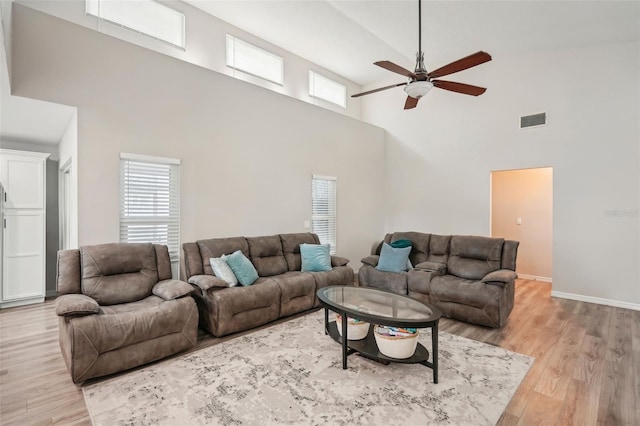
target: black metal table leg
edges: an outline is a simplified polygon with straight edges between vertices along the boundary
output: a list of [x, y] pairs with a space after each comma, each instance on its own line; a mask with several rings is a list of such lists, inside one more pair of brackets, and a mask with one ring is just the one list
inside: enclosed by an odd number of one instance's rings
[[438, 384], [438, 322], [437, 320], [432, 328], [432, 347], [433, 369], [433, 373], [434, 383]]
[[324, 312], [324, 319], [325, 335], [329, 334], [328, 333], [328, 314], [329, 310], [325, 307]]
[[342, 345], [343, 365], [343, 369], [347, 369], [347, 350], [348, 352], [347, 345], [347, 329], [348, 323], [346, 315], [342, 312]]

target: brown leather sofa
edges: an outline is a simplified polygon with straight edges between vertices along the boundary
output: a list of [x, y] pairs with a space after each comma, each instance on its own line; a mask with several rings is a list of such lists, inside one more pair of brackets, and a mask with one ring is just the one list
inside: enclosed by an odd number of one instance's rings
[[412, 248], [409, 258], [414, 268], [400, 273], [381, 271], [375, 268], [378, 263], [382, 242], [373, 245], [371, 255], [364, 258], [358, 275], [360, 285], [385, 289], [399, 294], [403, 294], [439, 308], [444, 316], [486, 326], [498, 328], [504, 325], [514, 305], [515, 273], [518, 242], [496, 238], [476, 236], [447, 236], [415, 232], [398, 232], [386, 235], [383, 242], [390, 243], [404, 239], [412, 241]]
[[197, 340], [198, 314], [196, 303], [190, 295], [194, 288], [184, 282], [171, 279], [171, 267], [167, 246], [147, 244], [104, 244], [58, 251], [57, 289], [59, 296], [56, 300], [56, 312], [59, 317], [59, 336], [61, 352], [74, 383], [80, 383], [92, 378], [110, 374], [160, 359], [194, 346]]
[[[332, 285], [352, 285], [354, 281], [354, 270], [347, 265], [348, 259], [331, 255], [332, 270], [317, 272], [301, 272], [300, 243], [319, 244], [318, 235], [310, 233], [298, 233], [246, 238], [238, 237], [201, 240], [183, 244], [183, 255], [182, 279], [191, 283], [196, 289], [193, 295], [199, 308], [201, 327], [218, 337], [263, 325], [277, 319], [320, 306], [316, 296], [317, 289]], [[258, 271], [259, 279], [251, 285], [228, 287], [227, 283], [214, 275], [209, 259], [230, 254], [240, 249]]]

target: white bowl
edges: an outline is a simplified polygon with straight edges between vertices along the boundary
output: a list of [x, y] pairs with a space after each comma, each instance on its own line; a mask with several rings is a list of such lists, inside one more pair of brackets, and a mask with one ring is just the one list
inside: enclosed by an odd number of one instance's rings
[[[356, 320], [352, 318], [348, 318], [347, 327], [347, 340], [359, 340], [363, 339], [367, 336], [370, 324], [367, 322]], [[336, 323], [339, 335], [342, 336], [342, 319], [340, 315], [336, 315]]]
[[410, 358], [414, 354], [418, 341], [418, 331], [414, 334], [410, 336], [391, 336], [379, 334], [377, 325], [374, 329], [374, 335], [379, 351], [384, 355], [391, 358], [402, 359]]

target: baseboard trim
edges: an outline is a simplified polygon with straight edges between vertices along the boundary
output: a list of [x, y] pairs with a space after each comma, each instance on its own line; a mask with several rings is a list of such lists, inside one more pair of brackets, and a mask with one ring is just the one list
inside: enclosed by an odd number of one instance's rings
[[525, 274], [518, 273], [518, 278], [530, 280], [545, 282], [550, 283], [552, 282], [552, 278], [533, 275]]
[[551, 296], [558, 298], [567, 299], [585, 302], [610, 306], [633, 310], [640, 311], [640, 304], [595, 297], [569, 293], [560, 292], [556, 291], [551, 291]]

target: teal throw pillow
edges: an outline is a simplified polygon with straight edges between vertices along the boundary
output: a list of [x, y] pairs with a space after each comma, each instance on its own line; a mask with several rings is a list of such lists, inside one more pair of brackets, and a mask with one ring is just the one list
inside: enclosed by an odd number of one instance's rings
[[410, 240], [404, 239], [400, 239], [402, 240], [398, 240], [391, 243], [390, 246], [394, 248], [401, 248], [412, 247], [412, 241]]
[[375, 269], [388, 272], [402, 272], [407, 270], [408, 257], [411, 251], [411, 246], [400, 248], [395, 248], [384, 242], [381, 252], [378, 264]]
[[258, 274], [255, 268], [249, 259], [243, 254], [241, 250], [238, 250], [229, 255], [223, 255], [222, 257], [227, 263], [235, 275], [239, 283], [243, 286], [248, 286], [254, 283], [258, 278]]
[[304, 244], [300, 244], [301, 261], [302, 265], [301, 270], [304, 272], [313, 272], [328, 271], [332, 269], [331, 265], [330, 248], [329, 244]]

